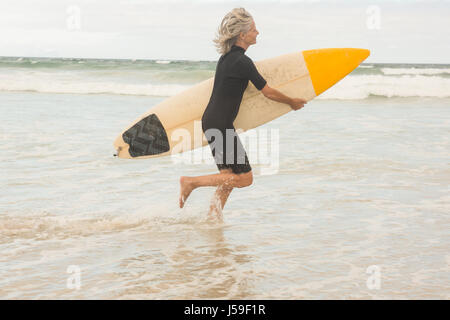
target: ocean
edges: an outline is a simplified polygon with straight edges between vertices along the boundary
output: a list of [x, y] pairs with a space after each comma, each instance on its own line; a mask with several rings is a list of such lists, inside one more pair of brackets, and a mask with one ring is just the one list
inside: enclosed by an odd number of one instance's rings
[[74, 59], [15, 57], [0, 57], [0, 108], [2, 123], [0, 130], [0, 184], [3, 191], [0, 199], [0, 298], [5, 299], [450, 299], [450, 218], [450, 65], [364, 63], [339, 83], [298, 111], [289, 113], [260, 128], [279, 132], [279, 168], [274, 174], [260, 174], [261, 164], [250, 161], [254, 170], [254, 182], [250, 187], [233, 190], [223, 211], [223, 221], [208, 221], [207, 214], [214, 189], [209, 187], [194, 190], [183, 209], [178, 208], [179, 177], [218, 173], [214, 163], [176, 163], [169, 157], [141, 160], [127, 160], [114, 157], [113, 140], [128, 124], [154, 105], [214, 75], [216, 61]]

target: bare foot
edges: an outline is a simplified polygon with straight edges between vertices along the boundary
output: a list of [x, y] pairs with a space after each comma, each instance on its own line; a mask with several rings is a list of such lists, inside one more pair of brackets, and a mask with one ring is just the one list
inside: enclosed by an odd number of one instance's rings
[[179, 205], [182, 209], [185, 203], [185, 202], [190, 194], [194, 188], [189, 178], [190, 177], [183, 176], [181, 177], [180, 178], [180, 194]]

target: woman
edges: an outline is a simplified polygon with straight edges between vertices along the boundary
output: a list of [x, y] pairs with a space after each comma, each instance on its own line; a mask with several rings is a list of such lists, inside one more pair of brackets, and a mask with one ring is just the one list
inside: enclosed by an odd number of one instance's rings
[[[243, 94], [249, 81], [269, 99], [290, 105], [292, 109], [297, 110], [303, 107], [306, 102], [302, 99], [293, 99], [268, 86], [266, 80], [260, 75], [251, 59], [244, 54], [248, 47], [256, 43], [258, 32], [252, 17], [244, 8], [235, 8], [224, 17], [218, 31], [217, 37], [214, 41], [218, 50], [222, 55], [217, 64], [212, 94], [202, 117], [202, 129], [209, 143], [216, 163], [220, 173], [194, 177], [181, 176], [180, 181], [180, 195], [179, 204], [181, 209], [190, 194], [195, 188], [205, 186], [218, 186], [212, 202], [209, 213], [215, 212], [220, 213], [233, 188], [240, 188], [250, 186], [253, 180], [252, 170], [241, 142], [234, 129], [233, 122], [238, 113]], [[236, 151], [226, 147], [227, 141], [233, 145]], [[217, 139], [220, 134], [222, 139]], [[239, 161], [237, 155], [241, 156]]]

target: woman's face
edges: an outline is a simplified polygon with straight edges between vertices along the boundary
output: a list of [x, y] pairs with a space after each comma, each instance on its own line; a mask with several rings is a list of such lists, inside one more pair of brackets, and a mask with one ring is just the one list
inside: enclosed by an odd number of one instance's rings
[[257, 29], [256, 28], [255, 23], [256, 22], [252, 21], [251, 27], [249, 31], [247, 33], [243, 33], [243, 40], [246, 44], [251, 45], [256, 43], [256, 38], [259, 33]]

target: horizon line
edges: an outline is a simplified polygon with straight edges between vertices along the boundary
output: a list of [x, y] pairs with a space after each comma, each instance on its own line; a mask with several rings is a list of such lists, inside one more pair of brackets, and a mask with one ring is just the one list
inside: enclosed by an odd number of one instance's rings
[[[219, 60], [202, 60], [180, 59], [154, 58], [96, 58], [74, 57], [66, 57], [58, 56], [60, 57], [55, 56], [51, 57], [52, 56], [0, 56], [0, 58], [23, 58], [58, 59], [70, 59], [93, 60], [110, 60], [133, 61], [165, 61], [188, 62], [216, 62]], [[450, 66], [450, 62], [448, 63], [419, 62], [364, 62], [360, 65], [367, 64], [402, 64], [421, 65], [419, 64], [426, 65], [437, 65]]]

